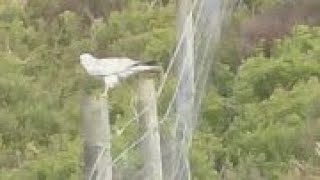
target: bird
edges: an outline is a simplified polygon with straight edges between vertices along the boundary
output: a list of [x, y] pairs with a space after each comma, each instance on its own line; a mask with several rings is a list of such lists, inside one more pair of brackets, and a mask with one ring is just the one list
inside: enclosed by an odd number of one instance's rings
[[155, 65], [157, 61], [149, 61], [145, 62], [131, 59], [126, 57], [114, 57], [98, 59], [89, 53], [84, 53], [80, 55], [80, 63], [89, 75], [96, 77], [100, 79], [102, 78], [104, 82], [105, 86], [105, 90], [104, 95], [107, 96], [108, 90], [113, 88], [117, 86], [120, 82], [120, 81], [128, 78], [136, 74], [141, 72], [154, 70], [161, 69], [160, 67]]

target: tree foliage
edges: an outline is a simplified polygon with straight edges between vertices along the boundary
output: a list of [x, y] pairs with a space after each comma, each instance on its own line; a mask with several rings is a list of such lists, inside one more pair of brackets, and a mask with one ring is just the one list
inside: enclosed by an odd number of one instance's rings
[[[292, 37], [288, 37], [277, 43], [274, 53], [271, 57], [264, 57], [261, 53], [256, 56], [249, 58], [246, 62], [242, 64], [235, 78], [233, 94], [229, 101], [214, 96], [215, 101], [210, 100], [207, 113], [204, 114], [209, 122], [213, 123], [213, 131], [218, 132], [215, 137], [222, 138], [222, 149], [212, 154], [220, 154], [220, 157], [216, 157], [215, 163], [219, 166], [225, 167], [226, 176], [231, 176], [235, 174], [243, 179], [253, 176], [256, 178], [278, 179], [286, 170], [290, 168], [293, 161], [308, 162], [306, 163], [317, 168], [319, 161], [314, 149], [315, 144], [319, 139], [319, 135], [314, 129], [318, 127], [319, 121], [319, 114], [317, 109], [320, 101], [319, 86], [319, 27], [298, 26], [293, 30]], [[227, 118], [230, 112], [233, 112], [233, 117]], [[218, 127], [224, 127], [222, 132]], [[231, 101], [231, 105], [227, 106]]]
[[[135, 0], [125, 4], [123, 11], [112, 11], [101, 20], [92, 21], [83, 11], [82, 7], [75, 6], [74, 1], [49, 1], [29, 0], [27, 4], [23, 4], [19, 1], [1, 0], [0, 6], [0, 179], [77, 179], [81, 178], [82, 158], [82, 145], [80, 129], [80, 113], [79, 102], [83, 93], [96, 93], [100, 87], [99, 82], [88, 78], [78, 63], [79, 54], [86, 51], [102, 56], [127, 56], [143, 60], [154, 59], [158, 61], [165, 67], [175, 44], [175, 13], [172, 1], [164, 7], [150, 7], [150, 1]], [[319, 110], [320, 104], [320, 31], [319, 27], [304, 26], [296, 26], [278, 40], [274, 40], [270, 56], [266, 57], [259, 45], [251, 56], [240, 61], [238, 44], [241, 38], [240, 33], [231, 32], [232, 36], [224, 36], [219, 48], [212, 47], [216, 56], [211, 58], [215, 61], [209, 84], [207, 96], [204, 101], [199, 128], [194, 137], [194, 142], [190, 153], [193, 178], [201, 180], [222, 178], [229, 179], [274, 179], [289, 178], [297, 163], [303, 166], [303, 173], [310, 174], [319, 168], [319, 156], [315, 152], [316, 144], [319, 140], [320, 116]], [[112, 133], [117, 135], [118, 127], [122, 127], [133, 115], [131, 110], [134, 103], [130, 98], [132, 91], [127, 83], [118, 90], [111, 92], [111, 105]], [[237, 14], [231, 28], [240, 25], [243, 18], [271, 7], [279, 1], [273, 0], [264, 1], [258, 0], [243, 1], [247, 9]], [[137, 127], [129, 127], [123, 136], [114, 136], [112, 153], [116, 155], [127, 145], [139, 136], [135, 131]], [[164, 113], [175, 78], [172, 77], [160, 100], [159, 113]], [[139, 166], [138, 157], [125, 157], [131, 166]], [[62, 7], [63, 2], [70, 5]]]

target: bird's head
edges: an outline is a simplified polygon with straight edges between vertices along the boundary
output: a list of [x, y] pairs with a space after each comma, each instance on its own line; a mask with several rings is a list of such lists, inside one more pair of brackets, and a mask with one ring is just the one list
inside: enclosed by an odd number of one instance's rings
[[84, 53], [80, 55], [80, 61], [81, 63], [91, 61], [95, 59], [91, 54], [87, 53]]

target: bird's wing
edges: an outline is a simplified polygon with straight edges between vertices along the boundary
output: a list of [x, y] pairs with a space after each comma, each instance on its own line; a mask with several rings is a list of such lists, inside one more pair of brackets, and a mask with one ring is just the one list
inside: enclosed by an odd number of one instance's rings
[[161, 67], [159, 66], [148, 66], [140, 65], [137, 65], [133, 66], [117, 74], [120, 77], [118, 78], [124, 79], [129, 78], [129, 77], [139, 73], [141, 72], [150, 71], [161, 71]]
[[100, 59], [96, 60], [95, 65], [96, 72], [95, 75], [107, 75], [116, 74], [118, 73], [126, 70], [133, 66], [134, 66], [140, 63], [139, 61], [135, 61], [127, 58], [108, 58], [104, 59]]
[[152, 66], [138, 65], [139, 66], [135, 66], [129, 69], [132, 71], [138, 72], [149, 71], [161, 69], [160, 66]]
[[130, 70], [123, 71], [118, 74], [118, 75], [121, 79], [125, 79], [135, 74], [136, 74], [136, 72], [129, 69]]
[[81, 64], [85, 70], [86, 70], [88, 74], [95, 76], [103, 75], [102, 74], [101, 69], [97, 64], [95, 61], [91, 61], [90, 59], [90, 61], [85, 59], [86, 60], [82, 60], [81, 63]]

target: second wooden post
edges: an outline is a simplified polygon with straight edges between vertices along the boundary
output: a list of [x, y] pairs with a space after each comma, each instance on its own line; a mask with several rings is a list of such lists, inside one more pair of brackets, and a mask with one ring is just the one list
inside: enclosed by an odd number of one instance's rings
[[148, 180], [152, 179], [153, 180], [162, 180], [162, 163], [161, 156], [160, 139], [158, 119], [157, 110], [157, 101], [154, 80], [150, 77], [142, 76], [142, 74], [139, 78], [138, 87], [138, 106], [139, 114], [141, 114], [139, 123], [141, 128], [142, 132], [147, 132], [147, 136], [143, 142], [143, 152], [145, 168], [144, 169], [145, 175], [144, 179]]

